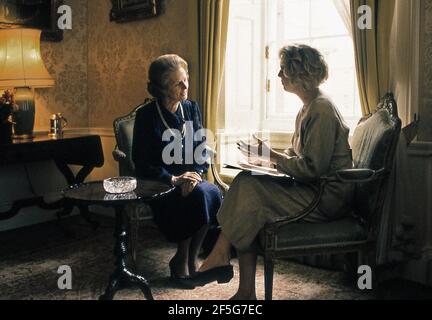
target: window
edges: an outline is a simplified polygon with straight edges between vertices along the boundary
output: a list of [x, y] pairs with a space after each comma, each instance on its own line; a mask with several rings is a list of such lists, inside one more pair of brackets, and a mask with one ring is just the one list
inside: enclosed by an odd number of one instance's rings
[[293, 132], [295, 123], [295, 116], [303, 104], [295, 95], [284, 92], [277, 74], [280, 68], [278, 52], [281, 47], [290, 43], [302, 43], [311, 45], [322, 52], [329, 66], [329, 78], [321, 87], [334, 101], [350, 127], [354, 128], [361, 115], [356, 78], [353, 45], [349, 33], [332, 0], [231, 0], [230, 5], [226, 65], [224, 128], [223, 135], [237, 135], [255, 130], [278, 132]]

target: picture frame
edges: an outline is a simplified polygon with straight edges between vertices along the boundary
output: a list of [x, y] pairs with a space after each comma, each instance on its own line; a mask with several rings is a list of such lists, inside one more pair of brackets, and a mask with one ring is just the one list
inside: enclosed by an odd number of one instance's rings
[[122, 23], [144, 19], [156, 17], [160, 15], [162, 10], [162, 0], [112, 0], [112, 8], [110, 12], [110, 21], [114, 21], [118, 23]]
[[21, 27], [33, 28], [42, 30], [41, 41], [53, 41], [57, 42], [63, 40], [63, 30], [58, 29], [57, 22], [60, 15], [57, 13], [58, 7], [63, 4], [63, 0], [6, 0], [0, 2], [0, 29], [9, 28], [23, 28]]

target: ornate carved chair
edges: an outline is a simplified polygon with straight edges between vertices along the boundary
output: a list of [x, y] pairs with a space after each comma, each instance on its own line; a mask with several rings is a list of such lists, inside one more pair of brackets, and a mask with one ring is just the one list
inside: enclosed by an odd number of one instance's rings
[[[120, 176], [135, 176], [135, 166], [132, 160], [132, 149], [134, 125], [137, 111], [151, 101], [150, 99], [146, 99], [144, 103], [134, 108], [129, 114], [115, 119], [113, 123], [115, 137], [116, 139], [116, 146], [112, 153], [114, 158], [118, 163]], [[149, 206], [145, 204], [127, 207], [130, 226], [130, 239], [129, 244], [134, 262], [136, 259], [136, 244], [138, 240], [138, 234], [140, 222], [151, 218], [151, 210]]]
[[[336, 179], [345, 183], [355, 184], [355, 191], [352, 215], [344, 219], [327, 223], [308, 223], [299, 221], [311, 212], [319, 203], [321, 192], [318, 192], [313, 202], [295, 219], [281, 219], [265, 226], [258, 236], [264, 258], [265, 284], [265, 298], [271, 301], [273, 284], [273, 259], [280, 258], [321, 254], [352, 253], [358, 253], [358, 264], [368, 263], [373, 268], [375, 259], [377, 232], [378, 232], [389, 173], [392, 167], [397, 143], [401, 128], [401, 122], [398, 117], [396, 103], [392, 94], [388, 92], [382, 100], [373, 114], [361, 119], [354, 133], [351, 145], [353, 153], [354, 168], [337, 172]], [[321, 186], [328, 182], [330, 178], [322, 177]]]
[[[146, 99], [143, 104], [136, 107], [128, 114], [114, 120], [113, 124], [116, 141], [116, 146], [112, 153], [114, 158], [119, 163], [119, 175], [124, 176], [135, 176], [135, 166], [132, 159], [132, 153], [133, 135], [136, 113], [140, 108], [144, 107], [149, 103], [153, 101], [152, 99]], [[130, 246], [133, 259], [136, 260], [136, 246], [139, 236], [140, 222], [143, 221], [152, 219], [152, 212], [150, 207], [146, 204], [142, 204], [127, 207], [130, 225]], [[209, 156], [210, 168], [214, 176], [218, 179], [219, 185], [222, 189], [222, 193], [227, 189], [223, 189], [226, 185], [221, 181], [217, 175], [214, 161], [210, 161], [210, 160], [215, 158], [215, 151], [207, 146], [207, 151]]]

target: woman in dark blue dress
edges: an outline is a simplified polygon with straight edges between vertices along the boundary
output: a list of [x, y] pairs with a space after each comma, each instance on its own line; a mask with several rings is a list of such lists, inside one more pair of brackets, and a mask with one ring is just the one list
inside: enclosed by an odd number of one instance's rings
[[152, 206], [155, 221], [161, 231], [169, 241], [177, 243], [177, 252], [170, 261], [169, 265], [172, 279], [184, 287], [193, 287], [193, 281], [189, 281], [190, 277], [198, 267], [197, 259], [202, 243], [210, 225], [216, 222], [215, 217], [222, 200], [221, 193], [215, 185], [202, 180], [202, 176], [209, 169], [206, 160], [205, 142], [198, 103], [187, 100], [188, 90], [188, 67], [186, 62], [180, 57], [176, 55], [165, 55], [158, 58], [150, 65], [149, 74], [148, 91], [156, 99], [138, 111], [136, 117], [132, 153], [132, 157], [135, 164], [137, 177], [157, 179], [177, 187], [170, 196], [154, 202]]

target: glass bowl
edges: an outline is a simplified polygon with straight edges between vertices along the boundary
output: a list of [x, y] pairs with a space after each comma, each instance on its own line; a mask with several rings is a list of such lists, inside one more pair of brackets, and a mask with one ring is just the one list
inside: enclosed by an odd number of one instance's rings
[[137, 181], [136, 178], [132, 177], [124, 176], [119, 176], [121, 177], [116, 177], [108, 178], [103, 181], [103, 186], [106, 192], [114, 194], [120, 194], [127, 193], [131, 192], [135, 190], [137, 185]]
[[115, 193], [117, 194], [111, 193], [106, 193], [104, 197], [105, 202], [107, 200], [111, 201], [116, 200], [133, 200], [137, 199], [137, 196], [135, 192], [129, 192], [127, 193]]

